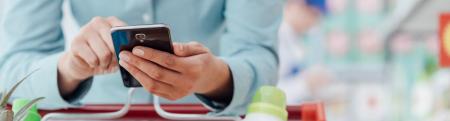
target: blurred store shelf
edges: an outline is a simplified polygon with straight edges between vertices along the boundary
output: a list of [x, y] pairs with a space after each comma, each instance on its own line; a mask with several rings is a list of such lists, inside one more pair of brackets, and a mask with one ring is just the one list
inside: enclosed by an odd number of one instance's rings
[[450, 0], [411, 0], [407, 2], [403, 1], [398, 1], [395, 3], [395, 7], [387, 19], [383, 22], [382, 27], [380, 30], [383, 40], [388, 40], [397, 32], [402, 31], [400, 32], [417, 33], [429, 33], [436, 32], [438, 27], [437, 23], [439, 14], [445, 11], [450, 11], [450, 7], [447, 6], [450, 5]]
[[450, 10], [450, 1], [448, 0], [422, 0], [424, 1], [421, 6], [416, 9], [412, 15], [411, 18], [406, 21], [405, 21], [404, 25], [400, 27], [400, 30], [404, 31], [421, 32], [436, 32], [438, 27], [438, 17], [440, 13], [445, 12], [449, 12]]

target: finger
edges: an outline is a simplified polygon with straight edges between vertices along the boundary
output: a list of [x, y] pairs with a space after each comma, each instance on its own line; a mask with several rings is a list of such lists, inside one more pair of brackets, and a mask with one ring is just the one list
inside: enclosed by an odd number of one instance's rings
[[94, 68], [94, 74], [105, 74], [106, 73], [105, 69], [97, 67], [98, 68]]
[[167, 94], [173, 90], [174, 90], [172, 86], [169, 85], [155, 80], [146, 75], [146, 74], [134, 66], [125, 61], [121, 60], [120, 59], [119, 63], [122, 67], [126, 69], [136, 80], [140, 82], [140, 83], [144, 88], [150, 92], [154, 93], [163, 94]]
[[[103, 32], [105, 33], [109, 33], [106, 35], [107, 34], [102, 35], [107, 38], [106, 39], [108, 46], [112, 50], [113, 56], [113, 61], [111, 62], [108, 70], [111, 72], [117, 71], [118, 69], [118, 61], [114, 53], [115, 53], [115, 51], [112, 39], [110, 32], [110, 30], [104, 30], [109, 32]], [[106, 19], [106, 20], [109, 24], [111, 27], [126, 26], [127, 24], [116, 17], [112, 16], [107, 18]]]
[[94, 52], [98, 58], [99, 60], [100, 67], [104, 68], [102, 69], [107, 69], [108, 66], [112, 60], [112, 53], [108, 48], [105, 42], [97, 34], [93, 33], [86, 33], [85, 38], [85, 40], [86, 38], [90, 47]]
[[68, 58], [71, 58], [69, 62], [70, 63], [66, 65], [75, 70], [75, 75], [76, 73], [75, 77], [83, 77], [80, 75], [87, 75], [93, 72], [90, 71], [91, 69], [88, 64], [83, 61], [80, 57], [73, 55], [75, 54], [70, 54], [67, 56], [71, 56]]
[[92, 20], [93, 26], [98, 33], [98, 34], [107, 45], [107, 46], [111, 52], [114, 52], [114, 47], [112, 42], [111, 31], [112, 25], [106, 20], [100, 17], [96, 17]]
[[153, 62], [157, 64], [166, 68], [180, 72], [185, 68], [184, 61], [183, 63], [182, 58], [180, 58], [172, 54], [147, 47], [138, 46], [134, 48], [133, 49], [132, 53], [137, 56]]
[[[127, 24], [116, 17], [112, 16], [110, 18], [109, 16], [106, 20], [109, 24], [111, 27], [126, 26]], [[108, 45], [112, 51], [113, 52], [115, 51], [114, 48], [112, 39], [110, 29], [108, 30], [102, 30], [106, 32], [101, 32], [103, 33], [107, 33], [103, 35], [106, 39], [104, 40], [107, 40]]]
[[78, 68], [85, 69], [90, 69], [89, 63], [88, 65], [84, 60], [83, 62], [83, 59], [81, 57], [73, 55], [73, 54], [68, 55], [72, 57], [69, 58], [72, 58], [71, 65], [72, 65]]
[[72, 45], [78, 45], [74, 47], [72, 47], [72, 51], [74, 52], [75, 56], [77, 56], [83, 59], [83, 61], [87, 63], [90, 67], [90, 68], [94, 68], [95, 67], [98, 65], [98, 59], [94, 53], [88, 45], [88, 44], [83, 41], [76, 41], [80, 43], [75, 43]]
[[156, 64], [150, 61], [146, 60], [134, 55], [131, 53], [127, 51], [124, 51], [120, 53], [120, 57], [123, 58], [121, 57], [127, 56], [126, 59], [122, 59], [135, 67], [136, 67], [147, 75], [156, 80], [174, 86], [177, 84], [176, 82], [181, 75], [180, 73], [167, 69]]
[[114, 54], [112, 61], [108, 67], [107, 71], [108, 69], [108, 73], [109, 71], [111, 73], [117, 71], [118, 69], [118, 61], [115, 55]]
[[111, 26], [115, 27], [122, 26], [126, 26], [127, 24], [116, 17], [112, 16], [110, 18], [109, 16], [106, 20], [110, 23]]
[[185, 44], [179, 43], [175, 43], [173, 44], [174, 48], [174, 53], [179, 56], [183, 56], [183, 57], [195, 55], [209, 52], [209, 49], [205, 47], [201, 44], [197, 42], [190, 42]]

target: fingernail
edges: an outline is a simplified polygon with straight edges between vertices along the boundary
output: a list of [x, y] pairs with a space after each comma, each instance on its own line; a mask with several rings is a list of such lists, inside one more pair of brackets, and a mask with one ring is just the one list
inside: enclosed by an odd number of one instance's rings
[[140, 56], [143, 56], [144, 55], [144, 51], [143, 50], [138, 48], [134, 48], [133, 50], [133, 54]]
[[127, 67], [126, 63], [123, 61], [119, 61], [119, 65], [120, 65], [125, 68]]
[[120, 53], [119, 58], [121, 59], [119, 60], [129, 61], [129, 59], [128, 55], [124, 54], [125, 53]]

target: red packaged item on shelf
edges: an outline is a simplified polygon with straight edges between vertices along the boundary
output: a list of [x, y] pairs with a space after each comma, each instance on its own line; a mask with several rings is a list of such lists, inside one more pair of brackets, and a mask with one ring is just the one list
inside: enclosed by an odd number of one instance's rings
[[441, 68], [445, 68], [450, 67], [450, 13], [444, 13], [440, 15], [439, 22], [439, 64]]

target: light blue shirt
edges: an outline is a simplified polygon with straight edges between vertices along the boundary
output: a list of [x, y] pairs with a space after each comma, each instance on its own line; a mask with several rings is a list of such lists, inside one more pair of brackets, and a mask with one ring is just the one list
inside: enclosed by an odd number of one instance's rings
[[[243, 114], [256, 89], [262, 85], [276, 85], [278, 61], [276, 50], [277, 31], [282, 17], [283, 0], [143, 0], [70, 0], [71, 11], [78, 25], [85, 25], [92, 18], [96, 16], [116, 16], [130, 25], [160, 23], [165, 23], [171, 27], [172, 39], [177, 42], [197, 41], [204, 44], [227, 63], [231, 69], [234, 86], [234, 93], [230, 104], [224, 106], [199, 96], [189, 96], [176, 102], [202, 103], [211, 108], [214, 114]], [[18, 79], [37, 68], [41, 68], [21, 85], [13, 96], [27, 98], [46, 97], [40, 104], [40, 108], [60, 108], [89, 103], [123, 103], [126, 98], [128, 89], [123, 86], [119, 72], [113, 74], [96, 76], [92, 80], [82, 83], [70, 99], [63, 99], [58, 91], [57, 70], [57, 63], [64, 50], [65, 40], [61, 26], [61, 22], [63, 15], [62, 8], [63, 0], [12, 0], [6, 2], [4, 16], [1, 22], [1, 38], [0, 46], [4, 51], [0, 53], [0, 85], [4, 88], [10, 88]], [[140, 88], [134, 98], [134, 103], [151, 103], [151, 94]]]

